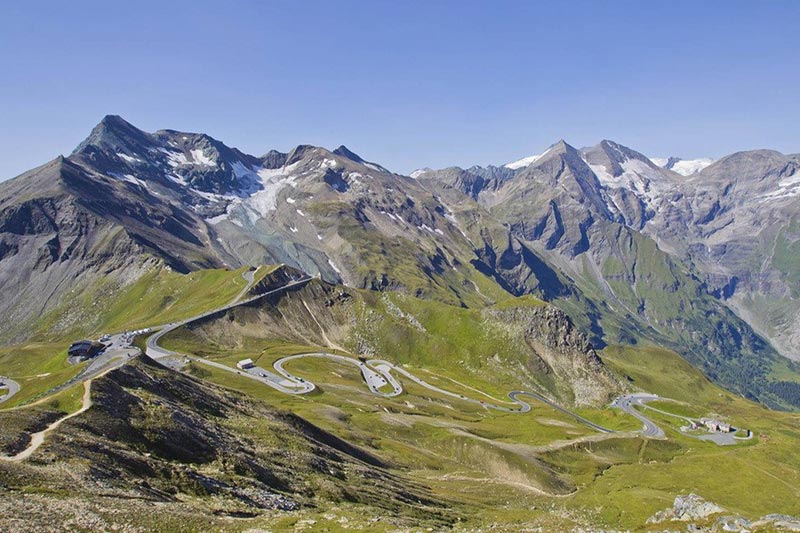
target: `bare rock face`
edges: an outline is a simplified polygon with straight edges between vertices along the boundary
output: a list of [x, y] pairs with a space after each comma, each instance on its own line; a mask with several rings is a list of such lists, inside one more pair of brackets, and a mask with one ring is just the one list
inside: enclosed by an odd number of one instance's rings
[[605, 404], [612, 396], [623, 390], [624, 386], [617, 376], [605, 367], [604, 363], [587, 338], [572, 322], [566, 313], [551, 305], [532, 307], [519, 307], [511, 309], [487, 311], [487, 314], [500, 321], [521, 328], [531, 354], [528, 367], [535, 371], [553, 375], [558, 386], [559, 394], [578, 406], [585, 405], [597, 406]]
[[769, 514], [751, 523], [751, 525], [754, 529], [763, 528], [769, 529], [774, 528], [779, 531], [800, 531], [800, 518], [793, 516], [778, 514]]

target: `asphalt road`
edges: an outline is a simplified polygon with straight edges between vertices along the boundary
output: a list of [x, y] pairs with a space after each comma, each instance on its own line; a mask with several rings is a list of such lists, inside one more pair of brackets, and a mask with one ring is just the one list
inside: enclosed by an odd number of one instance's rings
[[[131, 358], [136, 356], [140, 353], [139, 349], [131, 345], [133, 335], [128, 332], [112, 335], [109, 340], [106, 349], [100, 354], [91, 360], [81, 372], [71, 379], [53, 388], [38, 396], [36, 402], [65, 390], [78, 383], [92, 379], [105, 372], [122, 366]], [[155, 359], [176, 355], [172, 352], [157, 346], [157, 340], [165, 334], [185, 324], [231, 308], [239, 305], [243, 305], [283, 290], [305, 283], [311, 279], [310, 277], [294, 281], [280, 288], [255, 296], [243, 301], [237, 301], [252, 285], [256, 271], [247, 271], [242, 274], [248, 284], [233, 302], [222, 308], [199, 315], [183, 321], [153, 328], [159, 330], [148, 339], [146, 354]], [[4, 378], [3, 382], [8, 381], [9, 387], [9, 393], [0, 398], [0, 403], [5, 402], [18, 392], [20, 388], [16, 382]]]
[[[403, 390], [401, 385], [393, 378], [390, 373], [383, 368], [374, 368], [368, 364], [360, 360], [344, 356], [322, 352], [314, 352], [294, 355], [285, 357], [280, 359], [274, 363], [274, 369], [287, 379], [308, 384], [309, 382], [292, 374], [283, 368], [284, 363], [289, 361], [307, 357], [323, 358], [357, 366], [371, 392], [382, 397], [393, 397], [401, 394]], [[387, 385], [391, 384], [392, 390], [388, 392], [384, 392], [379, 389]]]
[[260, 368], [255, 368], [250, 371], [246, 370], [241, 370], [203, 358], [189, 356], [189, 360], [203, 364], [263, 383], [283, 393], [295, 395], [300, 394], [305, 394], [313, 391], [317, 387], [312, 383], [298, 378], [295, 380], [278, 375]]
[[545, 397], [537, 393], [526, 391], [512, 391], [509, 395], [509, 397], [518, 402], [526, 405], [530, 409], [528, 404], [519, 399], [518, 396], [524, 395], [532, 397], [542, 402], [547, 404], [553, 408], [566, 414], [574, 418], [579, 422], [600, 432], [605, 433], [613, 433], [614, 431], [599, 425], [573, 412], [566, 409]]
[[646, 402], [660, 399], [657, 395], [645, 393], [635, 393], [618, 398], [612, 403], [612, 407], [616, 407], [639, 420], [643, 423], [642, 436], [653, 438], [666, 438], [664, 431], [651, 420], [635, 409], [635, 405], [644, 406]]
[[377, 368], [382, 368], [389, 376], [392, 370], [404, 376], [419, 385], [429, 390], [470, 403], [478, 404], [487, 408], [505, 412], [518, 413], [530, 411], [530, 406], [526, 404], [525, 407], [510, 407], [498, 405], [484, 400], [479, 400], [455, 393], [430, 384], [412, 374], [404, 369], [384, 360], [376, 360], [378, 359], [367, 362]]
[[231, 302], [231, 304], [234, 304], [240, 300], [244, 296], [254, 283], [254, 279], [255, 273], [262, 267], [258, 267], [257, 269], [245, 271], [242, 276], [247, 283], [246, 285], [240, 292]]
[[[393, 370], [428, 390], [463, 401], [480, 405], [486, 408], [511, 413], [525, 413], [531, 410], [531, 405], [519, 397], [528, 396], [544, 403], [574, 418], [578, 421], [602, 433], [613, 433], [610, 429], [598, 425], [567, 409], [538, 393], [518, 390], [509, 393], [512, 407], [468, 397], [430, 384], [404, 369], [384, 360], [376, 359], [367, 361], [325, 352], [314, 352], [288, 356], [277, 360], [273, 365], [276, 373], [257, 367], [241, 370], [199, 357], [189, 357], [188, 359], [261, 382], [287, 394], [306, 394], [316, 389], [314, 384], [290, 373], [283, 366], [286, 362], [307, 357], [323, 358], [342, 363], [355, 365], [360, 371], [368, 388], [373, 394], [388, 398], [397, 396], [403, 392], [403, 387], [392, 374]], [[82, 409], [58, 421], [36, 436], [42, 442], [47, 432], [53, 430], [64, 420], [80, 414], [91, 406], [90, 393], [91, 380], [101, 374], [123, 365], [130, 358], [138, 355], [139, 350], [131, 345], [132, 334], [124, 333], [111, 336], [109, 345], [103, 352], [92, 360], [86, 368], [71, 380], [47, 392], [47, 396], [61, 391], [80, 381], [84, 381], [86, 389]], [[179, 327], [227, 310], [306, 283], [313, 278], [307, 277], [293, 281], [282, 287], [239, 301], [254, 282], [255, 270], [242, 273], [248, 284], [231, 303], [226, 306], [177, 322], [162, 326], [146, 340], [146, 354], [155, 359], [169, 358], [179, 354], [157, 346], [160, 338]], [[642, 436], [664, 439], [665, 433], [654, 423], [635, 409], [635, 405], [644, 406], [646, 402], [658, 399], [657, 395], [638, 393], [617, 398], [611, 406], [619, 408], [643, 422]], [[8, 387], [8, 392], [0, 398], [0, 402], [6, 401], [20, 390], [19, 384], [8, 378], [0, 378], [0, 383]], [[37, 444], [14, 458], [4, 458], [14, 460], [22, 460], [36, 450]], [[388, 386], [390, 390], [382, 391]]]
[[20, 389], [19, 384], [15, 381], [9, 378], [5, 377], [0, 377], [0, 387], [4, 387], [8, 390], [2, 395], [0, 395], [0, 404], [8, 400], [16, 394]]
[[130, 345], [130, 336], [126, 333], [112, 335], [106, 349], [91, 360], [87, 366], [75, 376], [67, 381], [48, 390], [27, 403], [38, 403], [48, 397], [63, 391], [78, 383], [90, 380], [110, 370], [121, 367], [130, 359], [140, 354], [140, 350]]
[[[259, 367], [241, 370], [203, 358], [191, 356], [190, 360], [261, 382], [283, 393], [296, 395], [310, 393], [317, 388], [314, 384], [290, 373], [283, 366], [286, 362], [306, 357], [324, 358], [358, 366], [370, 392], [383, 397], [393, 397], [403, 393], [403, 387], [391, 373], [396, 372], [425, 388], [434, 392], [470, 403], [478, 404], [486, 408], [511, 413], [525, 413], [531, 410], [531, 405], [519, 397], [526, 396], [542, 402], [595, 430], [604, 433], [613, 433], [614, 431], [597, 424], [563, 407], [539, 393], [517, 390], [509, 393], [511, 407], [465, 396], [430, 384], [407, 371], [387, 361], [377, 359], [364, 362], [358, 359], [324, 352], [313, 352], [284, 357], [273, 363], [274, 373]], [[180, 355], [157, 345], [158, 341], [166, 334], [184, 325], [240, 305], [244, 305], [278, 292], [307, 283], [312, 278], [306, 277], [279, 288], [238, 302], [244, 291], [229, 305], [188, 319], [163, 326], [147, 340], [146, 354], [156, 360]], [[611, 404], [643, 422], [642, 436], [655, 438], [665, 438], [663, 430], [633, 407], [658, 398], [655, 394], [637, 393], [618, 398]], [[250, 271], [243, 274], [248, 283], [248, 288], [252, 284], [255, 272]], [[385, 385], [391, 385], [391, 390], [384, 392]]]
[[[284, 368], [284, 364], [290, 361], [310, 357], [327, 359], [342, 363], [355, 365], [361, 373], [368, 388], [373, 394], [387, 398], [398, 396], [403, 392], [403, 387], [391, 373], [396, 372], [428, 390], [466, 402], [477, 404], [486, 408], [511, 413], [524, 413], [532, 410], [529, 404], [518, 397], [526, 395], [542, 402], [572, 417], [591, 428], [604, 433], [612, 433], [613, 431], [592, 422], [537, 393], [525, 391], [514, 391], [509, 394], [513, 406], [505, 406], [486, 401], [468, 397], [433, 385], [388, 361], [377, 359], [366, 361], [350, 357], [324, 352], [314, 352], [286, 356], [273, 363], [274, 373], [259, 367], [248, 369], [238, 369], [203, 358], [190, 356], [189, 360], [203, 364], [261, 382], [283, 393], [295, 395], [306, 394], [317, 388], [313, 383], [293, 374]], [[164, 334], [190, 322], [226, 309], [226, 307], [179, 323], [169, 325], [148, 339], [146, 354], [157, 359], [178, 355], [157, 345], [158, 341]], [[309, 281], [303, 279], [271, 292], [275, 292]], [[267, 295], [265, 294], [234, 305], [240, 305]], [[388, 384], [392, 389], [383, 392]]]

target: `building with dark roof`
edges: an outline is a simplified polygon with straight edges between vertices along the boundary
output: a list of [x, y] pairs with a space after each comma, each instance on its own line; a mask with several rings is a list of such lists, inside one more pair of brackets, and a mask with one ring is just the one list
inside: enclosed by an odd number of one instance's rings
[[105, 346], [101, 343], [89, 340], [82, 340], [73, 343], [68, 350], [68, 357], [72, 359], [83, 360], [96, 356]]

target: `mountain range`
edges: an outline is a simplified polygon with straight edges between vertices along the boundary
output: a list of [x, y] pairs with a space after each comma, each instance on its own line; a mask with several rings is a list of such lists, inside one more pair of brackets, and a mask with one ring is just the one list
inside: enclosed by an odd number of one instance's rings
[[93, 333], [98, 325], [84, 304], [103, 305], [152, 269], [184, 272], [282, 263], [332, 283], [380, 291], [394, 291], [465, 308], [478, 308], [512, 296], [534, 295], [564, 310], [597, 348], [612, 344], [663, 346], [674, 350], [720, 385], [774, 408], [800, 408], [800, 386], [795, 379], [800, 348], [800, 157], [763, 149], [737, 153], [715, 160], [653, 159], [610, 140], [580, 150], [561, 140], [540, 154], [499, 166], [419, 170], [408, 176], [396, 174], [342, 146], [333, 150], [302, 144], [285, 153], [271, 149], [261, 156], [248, 155], [207, 135], [168, 130], [146, 133], [117, 116], [106, 116], [68, 157], [59, 157], [0, 185], [0, 316], [0, 340], [8, 344]]

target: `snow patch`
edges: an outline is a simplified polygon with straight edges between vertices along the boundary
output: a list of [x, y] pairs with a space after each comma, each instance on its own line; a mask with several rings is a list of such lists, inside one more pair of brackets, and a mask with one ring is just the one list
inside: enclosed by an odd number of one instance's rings
[[294, 204], [296, 202], [295, 199], [288, 197], [286, 199], [287, 203], [292, 204]]
[[778, 186], [782, 188], [788, 188], [793, 187], [800, 184], [800, 172], [795, 172], [794, 174], [788, 177], [783, 179], [778, 182]]
[[800, 172], [794, 172], [796, 173], [777, 182], [777, 189], [761, 197], [761, 201], [770, 200], [774, 200], [784, 198], [790, 198], [800, 195]]
[[174, 168], [187, 165], [190, 163], [183, 152], [166, 150], [168, 149], [159, 148], [159, 150], [167, 156], [169, 165]]
[[246, 210], [251, 221], [254, 222], [277, 208], [277, 195], [285, 186], [296, 186], [296, 176], [290, 174], [297, 163], [280, 169], [259, 169], [257, 173], [260, 182], [263, 188], [254, 193], [241, 204]]
[[129, 163], [144, 163], [141, 159], [131, 156], [121, 152], [117, 152], [116, 155], [122, 159]]
[[166, 176], [169, 180], [182, 186], [186, 186], [187, 182], [182, 178], [173, 174], [166, 174]]
[[684, 176], [688, 176], [699, 172], [714, 162], [714, 160], [709, 158], [700, 158], [702, 159], [686, 160], [682, 160], [675, 163], [671, 169], [675, 172]]
[[217, 163], [209, 157], [200, 149], [195, 149], [190, 151], [193, 161], [197, 164], [203, 166], [212, 167], [216, 167]]
[[514, 170], [526, 167], [540, 159], [550, 151], [550, 147], [547, 150], [539, 154], [526, 157], [510, 163], [507, 163], [504, 167]]
[[304, 217], [306, 216], [300, 209], [296, 209], [296, 211], [300, 216]]
[[147, 188], [147, 184], [142, 180], [136, 177], [131, 174], [124, 174], [110, 173], [111, 176], [117, 179], [138, 185], [144, 188]]
[[616, 178], [608, 172], [604, 166], [600, 165], [591, 165], [593, 164], [587, 164], [598, 179], [602, 184], [615, 185], [619, 185], [623, 180], [622, 176]]
[[426, 167], [427, 168], [418, 169], [411, 172], [409, 176], [414, 179], [417, 179], [424, 174], [431, 171], [431, 169]]
[[328, 259], [328, 263], [331, 267], [336, 273], [341, 275], [341, 271], [337, 267], [332, 261], [331, 259]]
[[206, 218], [205, 221], [211, 224], [214, 225], [218, 224], [224, 220], [228, 219], [229, 215], [227, 212], [220, 215], [218, 215], [214, 217]]
[[[612, 175], [604, 166], [591, 164], [584, 160], [602, 185], [607, 188], [625, 188], [634, 193], [650, 206], [659, 199], [659, 195], [667, 191], [671, 185], [670, 181], [665, 180], [658, 170], [653, 168], [645, 161], [638, 159], [626, 159], [621, 162], [622, 172], [617, 176]], [[608, 205], [611, 211], [618, 214], [623, 212], [612, 197], [607, 197]]]

